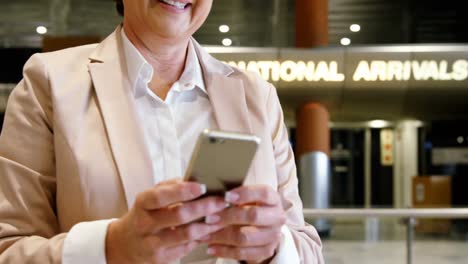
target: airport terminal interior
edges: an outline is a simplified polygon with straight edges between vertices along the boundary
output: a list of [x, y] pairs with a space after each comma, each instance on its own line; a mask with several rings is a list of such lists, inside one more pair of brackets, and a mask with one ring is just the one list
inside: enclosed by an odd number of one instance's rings
[[[277, 88], [297, 163], [300, 193], [305, 207], [313, 212], [306, 215], [307, 221], [316, 226], [321, 235], [326, 263], [333, 264], [407, 263], [428, 264], [451, 263], [457, 264], [468, 263], [468, 215], [466, 211], [447, 211], [445, 216], [433, 218], [411, 216], [411, 209], [464, 209], [468, 207], [468, 64], [468, 16], [462, 0], [214, 0], [212, 11], [207, 21], [194, 37], [214, 56], [227, 63], [259, 74]], [[0, 109], [4, 112], [10, 92], [21, 79], [23, 65], [31, 54], [100, 41], [121, 22], [112, 0], [16, 0], [1, 2], [0, 7]], [[346, 209], [347, 215], [314, 216], [313, 209]]]

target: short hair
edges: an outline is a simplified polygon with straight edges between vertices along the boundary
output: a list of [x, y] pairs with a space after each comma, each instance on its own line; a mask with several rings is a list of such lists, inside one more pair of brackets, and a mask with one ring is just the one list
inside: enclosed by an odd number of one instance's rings
[[114, 0], [116, 4], [116, 8], [118, 13], [119, 13], [119, 15], [123, 16], [124, 14], [124, 7], [123, 0]]

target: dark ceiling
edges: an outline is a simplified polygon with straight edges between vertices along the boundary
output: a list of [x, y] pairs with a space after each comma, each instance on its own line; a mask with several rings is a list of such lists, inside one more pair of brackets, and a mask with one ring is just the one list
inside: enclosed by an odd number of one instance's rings
[[[391, 1], [385, 0], [329, 0], [329, 21], [330, 43], [337, 43], [342, 36], [349, 36], [357, 44], [378, 44], [401, 43], [439, 43], [468, 42], [468, 14], [465, 8], [462, 0], [395, 0]], [[362, 31], [358, 33], [351, 33], [347, 27], [353, 23], [359, 23], [362, 27]]]
[[[329, 0], [329, 31], [330, 45], [339, 45], [340, 39], [348, 36], [354, 44], [422, 43], [437, 43], [468, 42], [468, 12], [464, 9], [462, 0], [356, 0]], [[55, 32], [66, 35], [96, 35], [104, 37], [111, 32], [120, 21], [120, 17], [115, 12], [112, 0], [17, 0], [13, 1], [2, 1], [0, 11], [0, 47], [41, 47], [41, 38], [35, 31], [37, 26], [42, 25], [48, 27], [51, 34]], [[205, 24], [196, 35], [200, 42], [207, 45], [220, 45], [223, 38], [230, 37], [234, 46], [294, 46], [295, 22], [295, 0], [214, 0], [212, 13]], [[231, 32], [224, 34], [219, 32], [218, 27], [223, 24], [231, 26]], [[349, 25], [359, 23], [362, 29], [357, 33], [350, 32]]]

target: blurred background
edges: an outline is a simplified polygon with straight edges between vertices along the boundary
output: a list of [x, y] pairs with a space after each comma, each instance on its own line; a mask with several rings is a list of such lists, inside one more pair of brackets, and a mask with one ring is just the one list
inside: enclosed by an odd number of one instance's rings
[[[298, 165], [301, 195], [306, 208], [465, 208], [468, 204], [468, 67], [468, 13], [460, 0], [250, 0], [214, 0], [213, 9], [206, 23], [194, 37], [216, 57], [228, 63], [258, 73], [277, 87]], [[121, 21], [112, 0], [2, 0], [0, 12], [0, 116], [2, 121], [9, 94], [22, 77], [22, 67], [31, 54], [100, 41], [112, 32]], [[318, 227], [322, 235], [327, 263], [405, 263], [405, 226], [401, 218], [341, 218], [337, 219], [306, 219]], [[468, 220], [418, 219], [415, 226], [416, 238], [414, 253], [414, 263], [468, 263]]]

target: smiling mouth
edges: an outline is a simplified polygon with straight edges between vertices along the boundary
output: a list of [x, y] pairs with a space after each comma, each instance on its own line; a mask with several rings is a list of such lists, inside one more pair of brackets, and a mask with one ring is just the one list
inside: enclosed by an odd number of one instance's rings
[[187, 8], [192, 5], [189, 3], [183, 3], [178, 1], [170, 0], [159, 0], [159, 2], [160, 2], [167, 5], [171, 6], [180, 10], [183, 10]]

